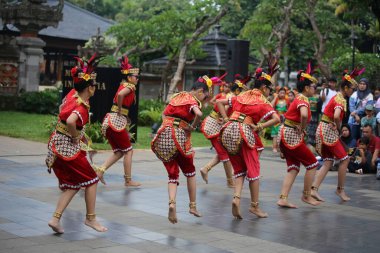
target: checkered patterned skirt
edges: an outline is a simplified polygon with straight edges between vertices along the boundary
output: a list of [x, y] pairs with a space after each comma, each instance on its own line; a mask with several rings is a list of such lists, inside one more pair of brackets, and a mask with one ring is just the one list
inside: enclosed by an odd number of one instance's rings
[[222, 125], [214, 118], [210, 116], [207, 116], [203, 121], [200, 129], [201, 131], [207, 139], [215, 138], [215, 137], [219, 136], [220, 131], [222, 127]]
[[157, 132], [155, 137], [151, 143], [151, 149], [161, 161], [166, 162], [172, 161], [180, 152], [184, 156], [189, 157], [193, 157], [194, 153], [191, 142], [191, 133], [186, 131], [179, 127], [175, 127], [171, 125], [163, 124]]
[[223, 146], [227, 151], [231, 155], [235, 155], [239, 153], [243, 142], [244, 141], [247, 145], [251, 149], [255, 147], [255, 136], [253, 130], [247, 124], [234, 121], [229, 121], [223, 126], [220, 134], [220, 138]]
[[338, 130], [332, 128], [331, 124], [326, 122], [321, 121], [318, 126], [316, 132], [316, 150], [320, 155], [322, 151], [322, 145], [333, 146], [339, 141], [339, 134]]
[[279, 132], [279, 136], [280, 142], [284, 144], [284, 146], [290, 149], [294, 149], [300, 146], [304, 141], [304, 133], [303, 133], [300, 135], [296, 128], [283, 125], [280, 128]]

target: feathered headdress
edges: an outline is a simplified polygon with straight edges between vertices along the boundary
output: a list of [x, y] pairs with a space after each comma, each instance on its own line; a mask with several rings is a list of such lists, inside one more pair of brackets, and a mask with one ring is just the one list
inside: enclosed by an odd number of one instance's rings
[[310, 80], [312, 83], [316, 83], [319, 81], [314, 77], [312, 76], [314, 69], [312, 67], [311, 62], [309, 62], [307, 67], [306, 70], [307, 71], [301, 70], [298, 71], [299, 81], [304, 81], [306, 79]]
[[272, 78], [273, 76], [277, 71], [279, 69], [278, 60], [274, 59], [270, 54], [268, 58], [268, 73], [264, 72], [265, 71], [261, 68], [257, 68], [255, 72], [255, 76], [257, 80], [262, 81], [268, 80], [271, 84], [274, 84]]
[[99, 63], [101, 59], [97, 57], [97, 56], [96, 52], [88, 61], [79, 57], [74, 57], [78, 62], [80, 67], [76, 66], [71, 69], [71, 74], [73, 78], [74, 83], [78, 83], [82, 81], [83, 80], [87, 82], [87, 81], [96, 79], [96, 76], [95, 69]]
[[203, 83], [205, 83], [207, 85], [210, 96], [214, 95], [213, 94], [213, 86], [216, 85], [222, 85], [222, 80], [225, 76], [227, 74], [225, 74], [220, 77], [214, 77], [210, 78], [206, 75], [199, 77], [197, 81]]
[[348, 74], [348, 70], [345, 70], [343, 74], [342, 80], [345, 81], [350, 82], [352, 84], [353, 88], [356, 88], [358, 84], [354, 78], [357, 76], [361, 75], [365, 70], [365, 68], [360, 69], [360, 70], [356, 67], [350, 72], [352, 73]]
[[139, 68], [133, 68], [131, 64], [129, 64], [129, 61], [127, 56], [125, 55], [120, 58], [121, 73], [126, 75], [129, 74], [139, 74]]

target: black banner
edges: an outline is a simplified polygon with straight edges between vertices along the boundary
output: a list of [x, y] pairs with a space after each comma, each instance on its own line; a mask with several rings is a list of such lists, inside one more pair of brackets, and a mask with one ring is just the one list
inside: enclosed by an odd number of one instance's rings
[[[90, 102], [91, 122], [102, 122], [105, 115], [109, 112], [111, 107], [113, 103], [113, 99], [119, 87], [122, 77], [120, 70], [120, 68], [104, 68], [100, 67], [96, 69], [97, 75], [96, 81], [97, 87], [96, 91], [94, 96], [90, 98]], [[130, 131], [134, 137], [134, 141], [138, 140], [137, 139], [138, 107], [139, 89], [139, 85], [137, 85], [136, 94], [136, 103], [130, 108], [129, 113], [129, 117], [132, 121]], [[62, 99], [66, 96], [71, 89], [74, 88], [70, 71], [72, 67], [64, 67]]]

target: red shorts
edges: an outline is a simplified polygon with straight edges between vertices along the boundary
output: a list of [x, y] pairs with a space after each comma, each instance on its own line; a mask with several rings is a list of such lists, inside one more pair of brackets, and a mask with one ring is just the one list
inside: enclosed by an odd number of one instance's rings
[[264, 150], [264, 147], [260, 137], [258, 133], [256, 132], [254, 132], [255, 140], [255, 145], [257, 150], [260, 151]]
[[82, 187], [88, 187], [92, 185], [97, 183], [99, 180], [94, 170], [88, 161], [86, 155], [86, 151], [81, 151], [75, 159], [67, 161], [57, 156], [52, 166], [53, 170], [57, 177], [59, 182], [59, 187], [61, 190], [70, 189], [78, 190]]
[[220, 142], [218, 137], [214, 137], [216, 138], [211, 138], [210, 140], [217, 154], [220, 161], [223, 162], [229, 161], [229, 157], [227, 152]]
[[132, 148], [132, 147], [129, 134], [127, 130], [119, 132], [115, 131], [110, 127], [108, 127], [106, 131], [106, 137], [111, 146], [113, 150], [113, 152], [121, 151], [122, 152], [127, 152], [133, 149]]
[[256, 148], [250, 149], [244, 141], [240, 151], [237, 155], [229, 155], [234, 171], [234, 174], [235, 178], [243, 176], [247, 176], [246, 177], [247, 180], [251, 181], [259, 179], [260, 175], [260, 164], [258, 154], [258, 152]]
[[337, 141], [335, 145], [331, 146], [324, 144], [322, 144], [322, 156], [323, 160], [334, 160], [334, 158], [335, 158], [341, 161], [347, 159], [348, 157], [347, 153], [343, 145], [340, 140], [338, 141]]
[[171, 161], [167, 162], [163, 162], [168, 174], [169, 182], [167, 183], [174, 183], [179, 184], [178, 178], [179, 180], [179, 169], [181, 169], [182, 173], [187, 177], [191, 177], [195, 176], [196, 172], [195, 173], [195, 168], [193, 160], [193, 156], [189, 157], [186, 157], [182, 155], [178, 151], [178, 155]]
[[307, 144], [303, 143], [299, 146], [293, 149], [290, 149], [285, 146], [281, 141], [280, 143], [280, 149], [284, 156], [285, 156], [287, 165], [287, 171], [295, 170], [299, 173], [301, 163], [307, 169], [305, 170], [310, 170], [315, 168], [318, 166], [318, 162], [313, 154], [306, 145]]

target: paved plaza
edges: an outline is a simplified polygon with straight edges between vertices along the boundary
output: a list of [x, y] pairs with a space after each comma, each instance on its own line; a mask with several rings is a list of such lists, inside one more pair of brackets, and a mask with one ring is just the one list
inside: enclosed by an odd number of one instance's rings
[[[150, 150], [135, 150], [133, 160], [133, 178], [143, 184], [140, 188], [127, 188], [123, 186], [122, 161], [118, 162], [107, 171], [105, 178], [107, 186], [99, 184], [96, 209], [98, 218], [110, 230], [105, 233], [97, 233], [83, 224], [85, 214], [84, 195], [82, 191], [75, 197], [62, 217], [62, 223], [66, 233], [56, 236], [46, 224], [54, 211], [60, 191], [57, 186], [57, 180], [54, 174], [48, 174], [44, 162], [46, 151], [46, 144], [0, 136], [0, 252], [26, 252], [30, 253], [67, 252], [85, 253], [190, 252], [262, 252], [380, 252], [380, 180], [376, 180], [374, 175], [347, 175], [346, 191], [353, 200], [343, 204], [334, 193], [338, 174], [330, 171], [319, 192], [327, 201], [316, 208], [305, 204], [300, 199], [303, 188], [304, 168], [296, 180], [289, 198], [300, 207], [296, 209], [280, 209], [276, 205], [285, 172], [285, 163], [268, 150], [264, 151], [261, 161], [262, 173], [260, 199], [261, 206], [270, 216], [266, 219], [258, 219], [248, 211], [250, 202], [248, 184], [244, 187], [241, 204], [243, 220], [234, 220], [231, 213], [232, 190], [226, 187], [223, 165], [219, 165], [210, 172], [207, 186], [201, 179], [199, 170], [215, 153], [207, 148], [197, 149], [195, 161], [197, 169], [197, 206], [203, 217], [197, 218], [188, 214], [188, 199], [185, 178], [181, 175], [177, 200], [178, 224], [172, 225], [167, 218], [168, 205], [167, 186], [167, 174], [162, 164]], [[111, 152], [98, 152], [94, 159], [97, 164], [101, 163]]]

